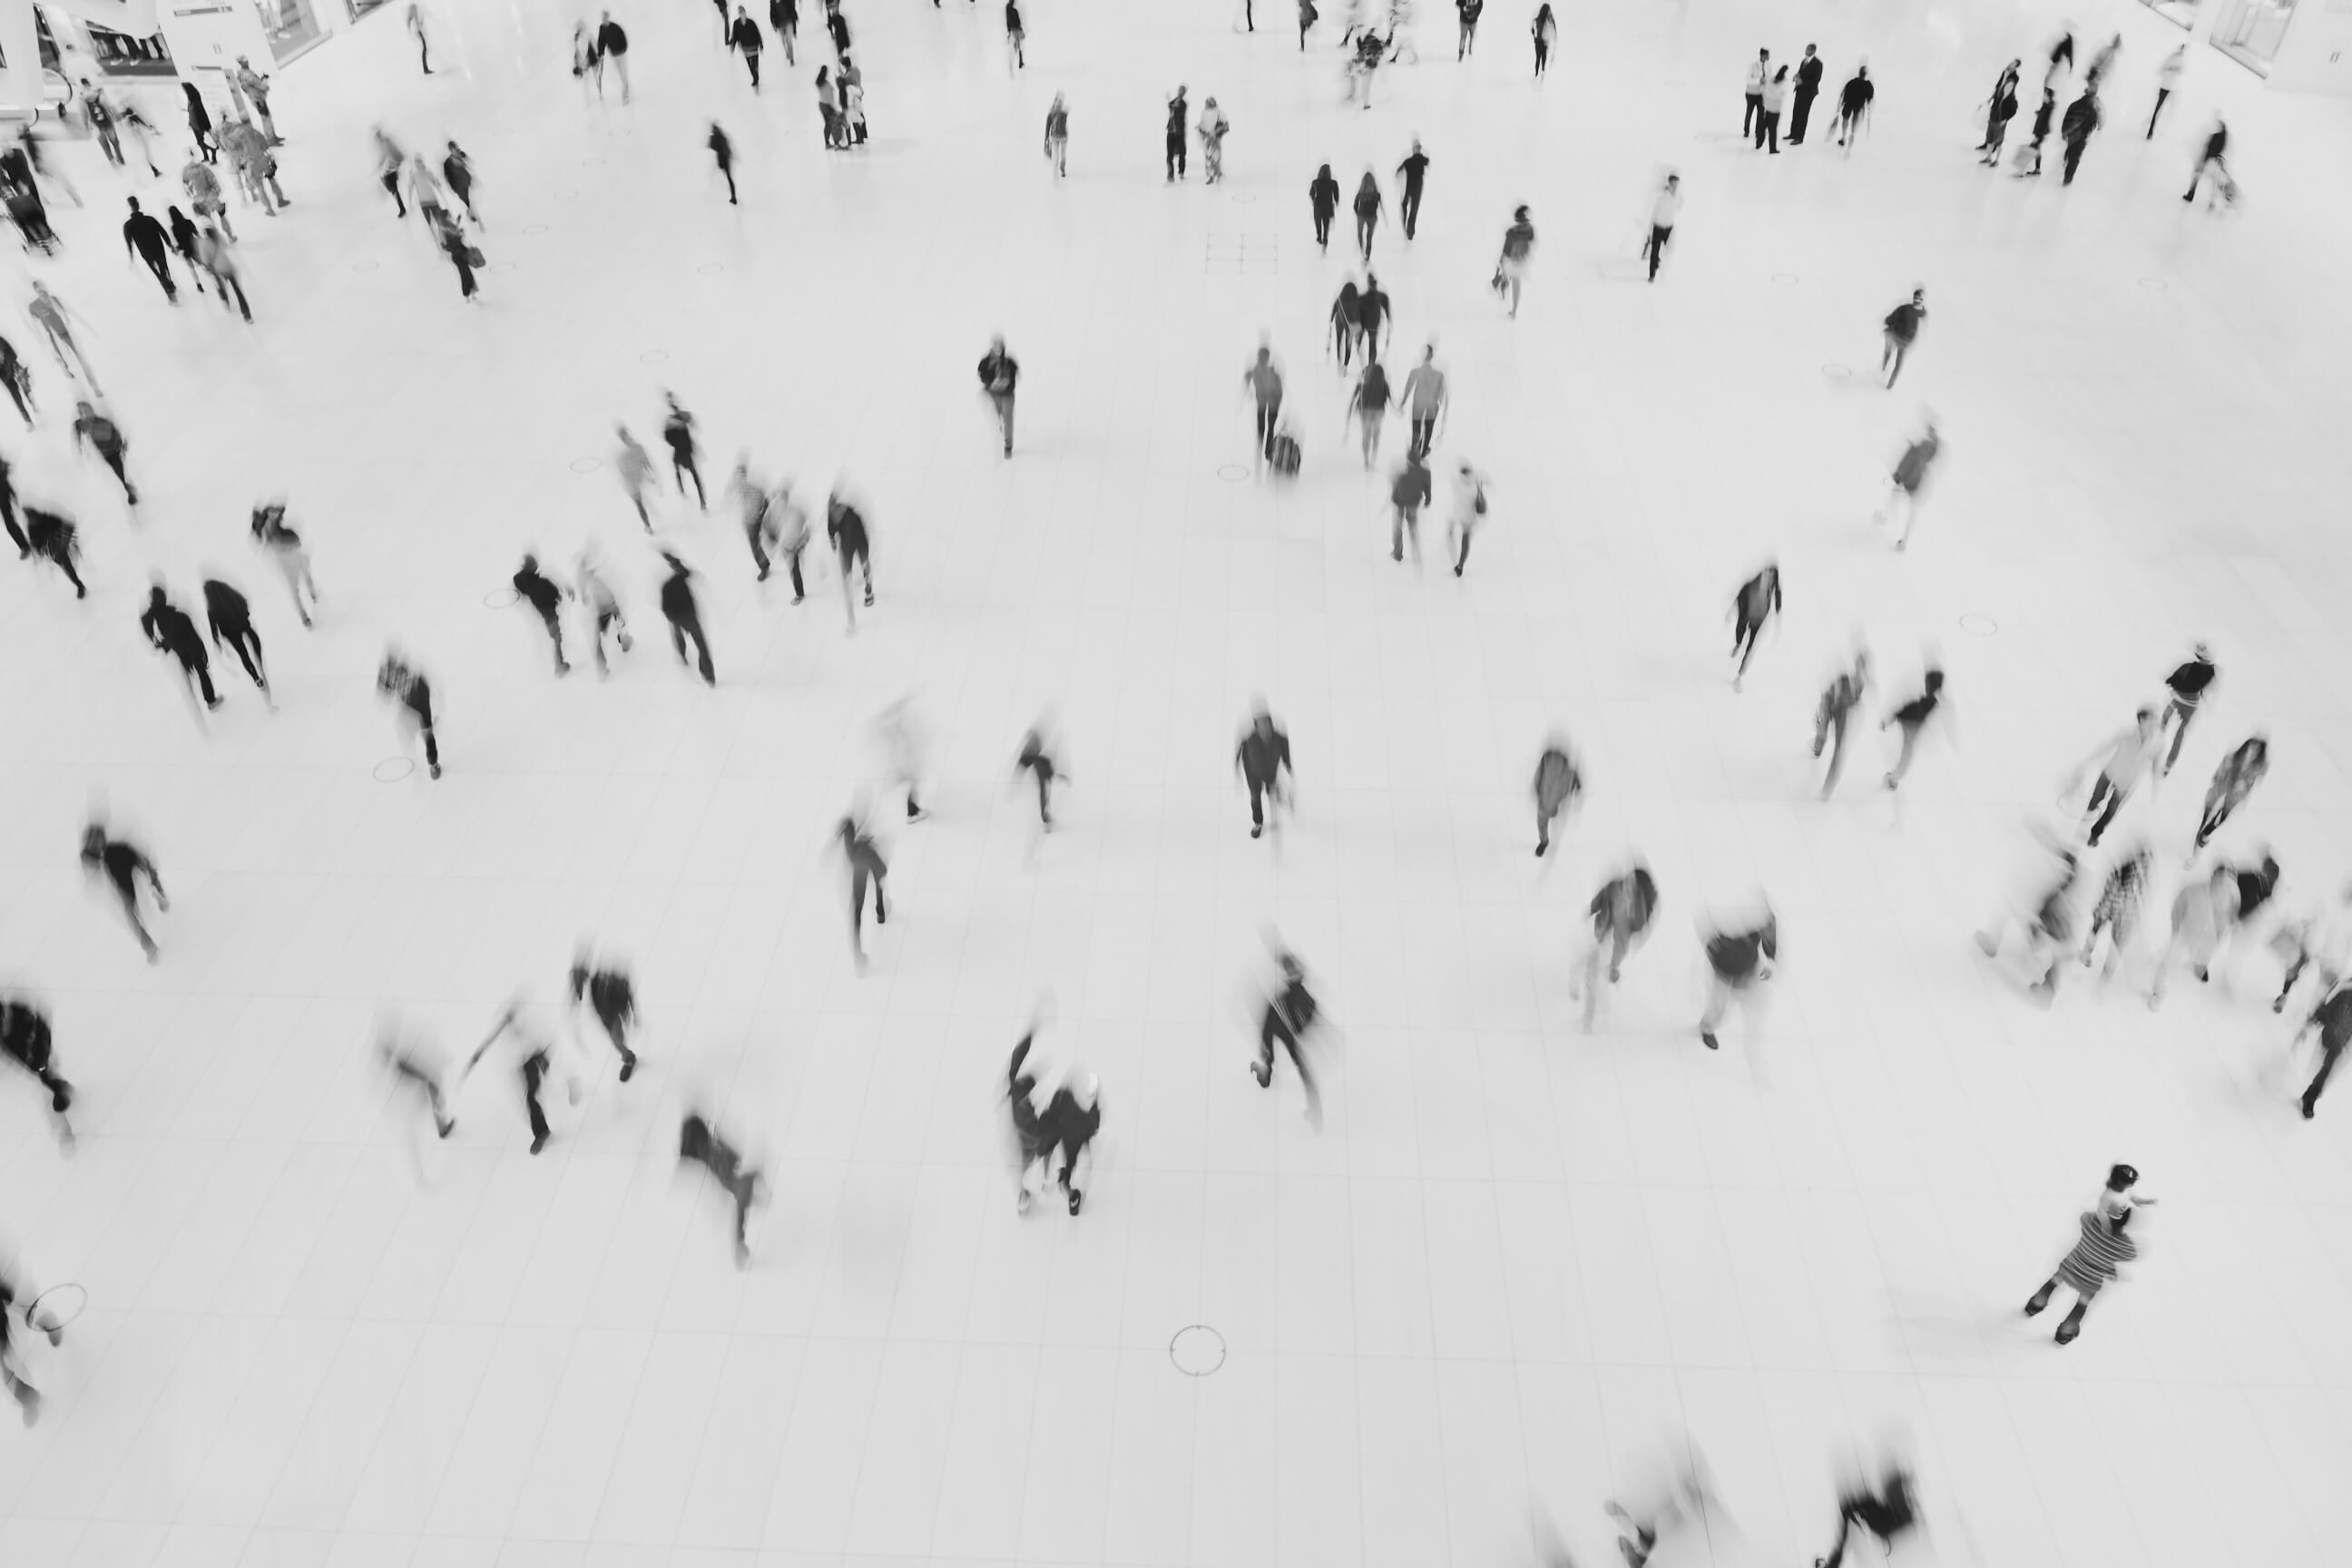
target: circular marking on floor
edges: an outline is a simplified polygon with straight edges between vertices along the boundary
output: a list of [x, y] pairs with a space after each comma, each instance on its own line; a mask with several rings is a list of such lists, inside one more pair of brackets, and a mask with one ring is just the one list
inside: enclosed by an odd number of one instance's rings
[[648, 364], [666, 363], [669, 357], [668, 352], [657, 349], [647, 352], [641, 355], [641, 362]]
[[353, 266], [352, 270], [356, 273], [363, 273], [372, 272], [379, 268], [380, 263], [373, 259], [357, 262]]
[[1790, 286], [1797, 284], [1800, 280], [1799, 275], [1787, 272], [1772, 274], [1770, 281], [1776, 285]]
[[1832, 380], [1843, 380], [1850, 378], [1852, 373], [1850, 367], [1838, 363], [1825, 363], [1820, 369], [1824, 377]]
[[521, 232], [527, 237], [546, 234], [549, 230], [549, 226], [542, 224], [534, 224], [526, 226]]
[[2138, 280], [2138, 286], [2143, 289], [2152, 291], [2166, 291], [2168, 288], [2168, 280], [2156, 277], [2144, 277]]
[[578, 473], [585, 473], [593, 471], [601, 466], [602, 459], [593, 456], [584, 456], [572, 460], [569, 466], [572, 471]]
[[698, 267], [697, 270], [698, 274], [707, 276], [716, 274], [724, 270], [724, 264], [713, 262], [707, 262]]
[[1225, 1342], [1218, 1331], [1208, 1326], [1196, 1324], [1181, 1329], [1171, 1341], [1169, 1352], [1172, 1364], [1185, 1375], [1197, 1378], [1210, 1375], [1221, 1368], [1226, 1357]]
[[1217, 468], [1217, 477], [1229, 482], [1237, 482], [1247, 479], [1251, 471], [1247, 466], [1237, 464], [1225, 464]]
[[1962, 615], [1958, 621], [1961, 628], [1971, 635], [1979, 637], [1990, 637], [1998, 632], [1998, 623], [1990, 616], [1979, 612], [1970, 612]]
[[486, 595], [483, 601], [486, 606], [498, 609], [512, 606], [519, 602], [520, 596], [516, 590], [509, 587], [496, 590]]
[[373, 776], [378, 783], [392, 783], [405, 779], [414, 773], [415, 764], [412, 759], [403, 756], [383, 760], [373, 768]]

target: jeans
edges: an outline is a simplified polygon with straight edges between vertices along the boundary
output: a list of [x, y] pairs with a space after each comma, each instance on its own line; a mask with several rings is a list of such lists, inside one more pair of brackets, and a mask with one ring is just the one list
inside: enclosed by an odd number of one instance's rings
[[1186, 158], [1187, 153], [1184, 140], [1181, 134], [1171, 133], [1166, 137], [1165, 147], [1166, 178], [1171, 182], [1187, 171]]
[[1882, 360], [1882, 370], [1885, 374], [1885, 386], [1891, 389], [1899, 374], [1910, 344], [1890, 331], [1885, 334], [1885, 346]]
[[1331, 211], [1318, 209], [1313, 212], [1313, 220], [1316, 240], [1318, 247], [1328, 247], [1328, 236], [1334, 215]]
[[682, 664], [688, 662], [685, 645], [690, 638], [697, 653], [694, 662], [706, 684], [715, 686], [715, 674], [705, 635], [697, 616], [669, 616], [670, 633], [674, 649]]
[[1654, 282], [1658, 272], [1664, 251], [1671, 237], [1671, 227], [1652, 225], [1649, 240], [1645, 249], [1648, 264], [1648, 279]]
[[1310, 1117], [1319, 1122], [1319, 1092], [1296, 1033], [1270, 1004], [1262, 1019], [1258, 1056], [1254, 1071], [1263, 1088], [1270, 1086], [1276, 1042], [1283, 1047], [1298, 1075], [1307, 1100]]
[[989, 394], [999, 424], [1005, 455], [1010, 456], [1013, 450], [1013, 439], [1015, 394], [1009, 392]]
[[1425, 458], [1432, 449], [1436, 416], [1415, 413], [1410, 416], [1410, 429], [1409, 450], [1412, 455]]
[[1270, 460], [1272, 457], [1274, 441], [1278, 429], [1281, 401], [1278, 397], [1271, 401], [1261, 401], [1256, 405], [1255, 426], [1257, 442], [1261, 455]]
[[1416, 564], [1422, 560], [1418, 541], [1418, 509], [1397, 506], [1392, 514], [1391, 546], [1392, 559], [1401, 562], [1403, 558], [1403, 548], [1406, 539], [1410, 538]]
[[[2097, 813], [2088, 837], [2090, 847], [2095, 847], [2124, 803], [2128, 792], [2103, 773], [2094, 785], [2086, 811]], [[2100, 809], [2103, 799], [2105, 803], [2104, 812]]]
[[[1763, 113], [1761, 94], [1758, 92], [1749, 92], [1744, 95], [1744, 110], [1741, 135], [1746, 136], [1756, 130]], [[1758, 142], [1760, 146], [1760, 135]]]
[[227, 642], [257, 688], [267, 693], [268, 689], [263, 659], [261, 640], [254, 627], [248, 622], [215, 629], [225, 635]]
[[1757, 148], [1766, 148], [1769, 140], [1770, 153], [1777, 153], [1779, 150], [1779, 129], [1780, 115], [1779, 111], [1766, 110], [1759, 115], [1756, 128], [1754, 143]]
[[1406, 237], [1409, 240], [1414, 237], [1423, 197], [1421, 185], [1409, 184], [1401, 201], [1401, 218]]

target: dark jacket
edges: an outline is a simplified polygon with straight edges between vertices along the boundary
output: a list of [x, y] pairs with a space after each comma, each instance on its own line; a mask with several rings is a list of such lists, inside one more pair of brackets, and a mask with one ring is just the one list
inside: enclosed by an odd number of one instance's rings
[[543, 617], [551, 617], [558, 613], [562, 593], [557, 585], [533, 567], [524, 567], [513, 574], [512, 584], [519, 596]]
[[1754, 978], [1763, 963], [1777, 959], [1777, 920], [1769, 916], [1762, 926], [1745, 932], [1719, 932], [1706, 941], [1706, 949], [1708, 962], [1715, 973], [1727, 983], [1742, 984]]
[[1426, 466], [1415, 461], [1408, 461], [1396, 476], [1391, 487], [1391, 501], [1398, 509], [1410, 512], [1431, 501], [1433, 492], [1432, 476]]
[[207, 580], [203, 585], [203, 594], [206, 604], [208, 630], [216, 646], [223, 638], [250, 630], [251, 616], [249, 603], [240, 592], [229, 584], [217, 580]]
[[1319, 175], [1309, 185], [1310, 206], [1318, 217], [1327, 217], [1335, 213], [1341, 198], [1341, 191], [1336, 178]]
[[628, 40], [625, 33], [617, 22], [607, 20], [599, 26], [595, 36], [596, 47], [600, 55], [612, 56], [625, 56], [628, 50]]
[[826, 528], [827, 537], [837, 552], [845, 554], [861, 555], [866, 552], [870, 545], [865, 521], [854, 506], [836, 501], [828, 508]]
[[184, 664], [192, 667], [205, 665], [209, 660], [191, 618], [170, 603], [152, 603], [140, 617], [140, 625], [152, 645], [172, 653]]
[[1263, 734], [1254, 725], [1241, 741], [1236, 752], [1236, 763], [1245, 780], [1260, 786], [1272, 785], [1281, 771], [1291, 769], [1290, 745], [1286, 731], [1272, 726]]
[[984, 389], [993, 395], [1012, 395], [1015, 390], [1019, 371], [1018, 363], [1007, 353], [992, 352], [979, 362], [978, 374]]
[[2101, 123], [2100, 109], [2095, 94], [2086, 91], [2066, 109], [2061, 121], [2061, 139], [2069, 142], [2084, 142]]
[[1801, 99], [1811, 99], [1818, 94], [1823, 68], [1821, 59], [1816, 56], [1803, 58], [1795, 69], [1794, 92]]
[[127, 249], [135, 249], [152, 262], [162, 259], [168, 252], [168, 240], [163, 227], [152, 216], [142, 211], [132, 215], [124, 222], [123, 228]]
[[746, 15], [737, 18], [731, 25], [729, 31], [730, 47], [748, 54], [759, 53], [764, 47], [764, 37], [754, 22]]

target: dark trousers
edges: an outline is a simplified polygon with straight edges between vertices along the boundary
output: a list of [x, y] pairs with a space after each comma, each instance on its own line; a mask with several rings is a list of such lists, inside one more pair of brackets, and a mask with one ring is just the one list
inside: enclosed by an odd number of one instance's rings
[[1734, 652], [1738, 655], [1738, 675], [1743, 676], [1751, 659], [1765, 623], [1761, 617], [1750, 622], [1743, 609], [1736, 616]]
[[267, 693], [268, 685], [264, 668], [261, 639], [249, 621], [215, 628], [217, 634], [225, 637], [229, 647], [236, 654], [257, 687]]
[[673, 477], [682, 498], [688, 479], [692, 480], [699, 507], [707, 511], [707, 498], [695, 457], [690, 451], [681, 452], [673, 447]]
[[757, 1198], [763, 1179], [758, 1172], [744, 1168], [740, 1153], [713, 1137], [708, 1152], [688, 1157], [701, 1164], [726, 1193], [735, 1206], [734, 1242], [739, 1264], [748, 1259], [747, 1225], [749, 1209]]
[[599, 673], [604, 672], [608, 668], [604, 644], [607, 630], [613, 630], [624, 653], [632, 646], [617, 605], [608, 604], [597, 609], [592, 645]]
[[17, 548], [21, 558], [31, 555], [31, 546], [17, 520], [15, 494], [10, 490], [0, 488], [0, 524], [4, 524], [7, 537]]
[[2086, 145], [2086, 141], [2070, 140], [2063, 142], [2063, 175], [2061, 184], [2071, 184], [2075, 174]]
[[1645, 251], [1647, 258], [1649, 280], [1654, 281], [1658, 272], [1664, 251], [1671, 237], [1671, 228], [1653, 224]]
[[110, 885], [115, 893], [127, 922], [142, 949], [152, 961], [156, 955], [157, 946], [140, 918], [135, 881], [130, 879], [118, 880], [109, 878]]
[[1890, 1543], [1903, 1530], [1878, 1498], [1864, 1493], [1844, 1495], [1840, 1500], [1839, 1533], [1829, 1553], [1820, 1561], [1819, 1568], [1840, 1568], [1851, 1531], [1857, 1523], [1883, 1542]]
[[760, 76], [761, 50], [745, 50], [744, 58], [751, 84], [756, 91], [760, 89]]
[[2197, 703], [2184, 702], [2176, 697], [2170, 700], [2164, 716], [2164, 722], [2174, 725], [2172, 740], [2163, 766], [2164, 772], [2168, 773], [2177, 762], [2188, 731], [2198, 711]]
[[1268, 402], [1261, 401], [1256, 405], [1255, 426], [1257, 443], [1261, 455], [1270, 459], [1272, 456], [1274, 437], [1277, 432], [1281, 403], [1280, 398]]
[[796, 546], [785, 550], [782, 554], [793, 593], [793, 602], [797, 604], [806, 596], [802, 572], [802, 558], [804, 546]]
[[531, 1153], [538, 1153], [550, 1137], [550, 1129], [540, 1099], [540, 1092], [550, 1068], [550, 1059], [544, 1050], [533, 1052], [523, 1059], [520, 1068], [525, 1110], [532, 1136]]
[[429, 703], [422, 706], [407, 702], [407, 709], [423, 742], [429, 772], [437, 775], [439, 766], [437, 741]]
[[1331, 211], [1318, 209], [1313, 212], [1313, 218], [1316, 239], [1318, 247], [1328, 247], [1328, 237], [1334, 215]]
[[1436, 419], [1434, 415], [1424, 416], [1413, 413], [1410, 417], [1409, 450], [1413, 455], [1425, 458], [1431, 450]]
[[625, 1082], [634, 1072], [638, 1058], [626, 1043], [631, 1022], [627, 1016], [597, 1011], [596, 1015], [598, 1021], [621, 1060], [621, 1077]]
[[757, 570], [756, 580], [764, 582], [771, 574], [771, 560], [764, 547], [762, 521], [751, 521], [745, 523], [745, 536]]
[[[2116, 787], [2113, 781], [2103, 773], [2094, 785], [2086, 810], [2097, 814], [2090, 830], [2088, 841], [2092, 847], [2095, 847], [2124, 803], [2126, 792]], [[2104, 800], [2105, 809], [2100, 810]]]
[[1423, 189], [1418, 184], [1408, 184], [1401, 200], [1401, 218], [1408, 240], [1414, 237], [1423, 198]]
[[1031, 770], [1034, 774], [1041, 824], [1049, 829], [1052, 825], [1050, 806], [1050, 787], [1054, 775], [1050, 763], [1033, 766]]
[[2151, 112], [2145, 139], [2152, 139], [2158, 117], [2167, 100], [2170, 95], [2170, 89], [2159, 88]]
[[740, 205], [738, 192], [730, 163], [721, 163], [717, 165], [727, 185], [730, 195], [730, 205]]
[[2301, 1103], [2305, 1116], [2309, 1118], [2332, 1073], [2342, 1047], [2327, 1048], [2323, 1037], [2322, 1058], [2318, 1070], [2301, 1098]]
[[23, 384], [16, 374], [0, 375], [0, 383], [5, 383], [6, 390], [20, 415], [30, 428], [34, 422]]
[[1549, 46], [1539, 39], [1534, 43], [1535, 63], [1535, 74], [1538, 79], [1545, 73], [1548, 64]]
[[75, 586], [78, 597], [86, 597], [87, 590], [76, 569], [70, 548], [59, 547], [41, 552]]
[[1169, 134], [1165, 140], [1166, 178], [1171, 181], [1187, 171], [1187, 151], [1183, 137], [1176, 134]]
[[1822, 789], [1822, 795], [1825, 800], [1833, 791], [1841, 774], [1847, 725], [1847, 714], [1842, 711], [1833, 714], [1824, 711], [1818, 719], [1812, 755], [1819, 758], [1826, 746], [1829, 752], [1829, 762]]
[[235, 308], [238, 310], [245, 321], [251, 322], [252, 317], [249, 304], [242, 289], [240, 278], [235, 273], [214, 272], [215, 287], [226, 309], [230, 303], [233, 295]]
[[1300, 1079], [1311, 1112], [1319, 1112], [1319, 1092], [1297, 1035], [1274, 1006], [1268, 1005], [1262, 1019], [1258, 1059], [1254, 1070], [1262, 1087], [1270, 1086], [1276, 1042], [1282, 1046]]
[[407, 216], [406, 205], [400, 189], [399, 170], [384, 171], [380, 176], [380, 184], [394, 197], [397, 216], [404, 218]]
[[118, 479], [125, 493], [128, 501], [135, 505], [137, 499], [135, 489], [128, 479], [122, 452], [120, 447], [100, 449], [100, 454], [102, 460]]
[[198, 648], [193, 660], [184, 653], [175, 655], [181, 661], [184, 676], [194, 689], [200, 691], [204, 703], [207, 708], [217, 707], [220, 700], [209, 677], [208, 661]]
[[559, 674], [567, 671], [569, 667], [563, 652], [561, 620], [555, 610], [538, 610], [552, 646], [556, 668]]
[[1359, 214], [1356, 222], [1356, 230], [1359, 246], [1364, 259], [1369, 263], [1371, 254], [1372, 242], [1378, 221], [1377, 213], [1370, 215]]
[[1454, 564], [1454, 574], [1458, 576], [1463, 574], [1470, 551], [1474, 529], [1470, 527], [1465, 527], [1460, 530], [1457, 556]]
[[2201, 850], [2212, 836], [2226, 823], [2232, 812], [2233, 805], [2225, 795], [2201, 815], [2194, 843], [2196, 848]]
[[887, 923], [887, 908], [885, 888], [887, 873], [872, 869], [864, 863], [854, 863], [852, 890], [852, 928], [854, 947], [862, 954], [864, 911], [869, 882], [872, 890], [875, 917], [877, 924]]
[[863, 573], [864, 603], [870, 607], [874, 603], [874, 593], [869, 550], [864, 545], [845, 546], [838, 552], [845, 603], [850, 595], [853, 564]]
[[1750, 92], [1744, 95], [1744, 110], [1741, 134], [1745, 136], [1757, 130], [1763, 112], [1761, 94]]
[[1262, 829], [1265, 820], [1265, 806], [1269, 801], [1278, 804], [1278, 796], [1275, 781], [1246, 778], [1254, 831]]
[[1885, 334], [1885, 346], [1882, 360], [1882, 371], [1885, 375], [1885, 385], [1891, 389], [1899, 374], [1910, 344], [1891, 331]]
[[667, 616], [674, 650], [682, 664], [688, 662], [686, 645], [689, 638], [695, 646], [696, 657], [693, 661], [707, 684], [715, 686], [715, 672], [706, 637], [696, 615], [679, 616]]
[[176, 302], [176, 286], [171, 275], [167, 251], [157, 250], [153, 252], [141, 252], [141, 258], [155, 277], [169, 300]]
[[1754, 138], [1754, 145], [1759, 149], [1767, 147], [1769, 142], [1770, 153], [1776, 153], [1779, 150], [1779, 128], [1780, 118], [1779, 111], [1765, 110], [1759, 117]]
[[1790, 144], [1801, 144], [1805, 136], [1815, 93], [1801, 89], [1794, 93], [1789, 139]]

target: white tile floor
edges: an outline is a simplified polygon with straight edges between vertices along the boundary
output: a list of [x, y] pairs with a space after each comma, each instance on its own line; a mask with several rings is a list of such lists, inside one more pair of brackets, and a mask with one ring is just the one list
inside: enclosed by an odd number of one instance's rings
[[[2177, 873], [2203, 780], [2226, 744], [2267, 727], [2277, 765], [2225, 847], [2276, 846], [2300, 906], [2352, 872], [2352, 120], [2202, 52], [2153, 143], [2133, 125], [2176, 34], [2136, 5], [2075, 7], [2084, 43], [2123, 28], [2111, 127], [2065, 194], [1982, 174], [1969, 108], [2011, 53], [2032, 53], [2054, 13], [1822, 6], [1565, 7], [1561, 61], [1526, 81], [1525, 6], [1490, 6], [1479, 56], [1444, 60], [1442, 14], [1369, 113], [1335, 107], [1336, 3], [1313, 53], [1295, 49], [1277, 0], [1251, 38], [1218, 8], [1032, 0], [1030, 68], [1007, 82], [996, 12], [856, 0], [874, 142], [851, 161], [818, 148], [806, 70], [753, 98], [698, 5], [631, 13], [638, 101], [585, 110], [562, 65], [573, 13], [491, 6], [436, 12], [444, 70], [414, 74], [396, 16], [381, 16], [289, 71], [288, 216], [238, 215], [259, 324], [171, 310], [113, 255], [119, 179], [65, 155], [91, 205], [40, 270], [94, 324], [89, 344], [149, 493], [129, 526], [56, 412], [63, 383], [20, 327], [48, 417], [5, 446], [26, 494], [84, 520], [87, 605], [43, 573], [0, 580], [0, 977], [46, 998], [81, 1122], [62, 1160], [23, 1086], [0, 1092], [0, 1233], [91, 1303], [61, 1348], [29, 1347], [49, 1411], [0, 1433], [0, 1564], [716, 1568], [992, 1563], [1461, 1564], [1528, 1562], [1531, 1501], [1589, 1563], [1613, 1561], [1601, 1500], [1685, 1426], [1711, 1458], [1726, 1504], [1708, 1535], [1670, 1541], [1658, 1564], [1810, 1561], [1831, 1516], [1831, 1479], [1859, 1440], [1907, 1431], [1935, 1526], [1915, 1561], [2025, 1566], [2352, 1563], [2352, 1100], [2306, 1126], [2258, 951], [2159, 1014], [2075, 984], [2047, 1015], [1977, 959], [2028, 819], [2051, 818], [2063, 770], [2209, 637], [2224, 669], [2180, 777], [2128, 818]], [[1347, 184], [1421, 133], [1434, 160], [1421, 238], [1378, 253], [1403, 353], [1435, 333], [1457, 390], [1444, 450], [1495, 478], [1496, 514], [1465, 577], [1386, 560], [1379, 489], [1339, 440], [1340, 393], [1318, 328], [1345, 268], [1311, 249], [1303, 188], [1328, 158]], [[756, 588], [733, 531], [671, 502], [664, 531], [702, 567], [721, 686], [689, 681], [657, 646], [653, 564], [605, 467], [612, 418], [650, 434], [658, 386], [701, 415], [715, 482], [744, 447], [819, 494], [837, 471], [871, 503], [881, 604], [845, 640], [830, 578], [799, 608]], [[551, 1001], [574, 940], [593, 934], [634, 963], [648, 1071], [599, 1087], [534, 1161], [505, 1071], [478, 1079], [419, 1170], [412, 1110], [365, 1049], [385, 1001], [455, 1050], [520, 981]], [[1059, 998], [1045, 1048], [1101, 1075], [1108, 1128], [1083, 1219], [1015, 1218], [992, 1096], [1006, 1050], [1049, 987]], [[1940, 648], [1953, 742], [1930, 746], [1898, 812], [1874, 788], [1874, 752], [1830, 806], [1811, 798], [1808, 715], [1825, 663], [1860, 628], [1887, 691]], [[890, 837], [894, 919], [853, 975], [825, 829], [874, 768], [864, 726], [917, 687], [939, 733], [933, 821]], [[641, 650], [609, 686], [549, 676], [536, 627], [485, 603], [528, 548], [603, 540], [639, 616]], [[252, 592], [284, 710], [264, 715], [240, 675], [208, 736], [132, 623], [146, 576], [191, 598], [208, 563]], [[2063, 1352], [2015, 1315], [2110, 1160], [2164, 1198], [2135, 1276]], [[493, 268], [473, 310], [370, 183], [366, 126], [475, 153]], [[1759, 41], [1881, 81], [1870, 137], [1850, 160], [1815, 143], [1769, 163], [1736, 145], [1741, 60]], [[1325, 1137], [1243, 1076], [1262, 927], [1314, 964], [1338, 1037]], [[1769, 889], [1786, 935], [1768, 1036], [1709, 1056], [1690, 1037], [1708, 900]], [[1567, 995], [1577, 916], [1628, 851], [1655, 867], [1666, 903], [1600, 1034]], [[668, 1153], [679, 1104], [708, 1097], [771, 1163], [755, 1268], [731, 1267], [719, 1204]], [[92, 794], [152, 847], [175, 896], [151, 972], [73, 859]], [[1303, 782], [1297, 831], [1253, 845], [1229, 774], [1230, 736], [1252, 692], [1287, 718]], [[1259, 331], [1291, 372], [1308, 469], [1293, 489], [1226, 481], [1247, 458], [1238, 375]], [[368, 674], [395, 637], [434, 673], [447, 777], [374, 782], [399, 750]], [[283, 491], [313, 543], [326, 613], [304, 634], [243, 539], [257, 495]], [[1873, 537], [1884, 467], [1924, 403], [1949, 443], [1912, 554]], [[1215, 94], [1234, 123], [1228, 184], [1163, 188], [1160, 96]], [[1593, 784], [1563, 852], [1530, 857], [1525, 784], [1547, 726], [1577, 738]], [[1758, 559], [1777, 552], [1790, 612], [1743, 698], [1720, 664], [1723, 605]], [[1057, 704], [1076, 778], [1052, 840], [1007, 784], [1021, 729]], [[2246, 211], [2224, 221], [2181, 205], [2191, 140], [2218, 104], [2231, 109]], [[971, 366], [1003, 329], [1024, 364], [1019, 453], [992, 451]], [[1679, 165], [1690, 195], [1666, 277], [1644, 288], [1632, 257], [1646, 189]], [[1902, 390], [1870, 389], [1878, 317], [1916, 282], [1933, 315]], [[1543, 237], [1515, 324], [1482, 288], [1509, 208], [1526, 201]], [[721, 117], [741, 147], [745, 205], [725, 206], [700, 144]], [[1055, 187], [1036, 155], [1051, 93], [1069, 94], [1071, 177]], [[1212, 1324], [1229, 1351], [1195, 1381], [1167, 1347]]]

